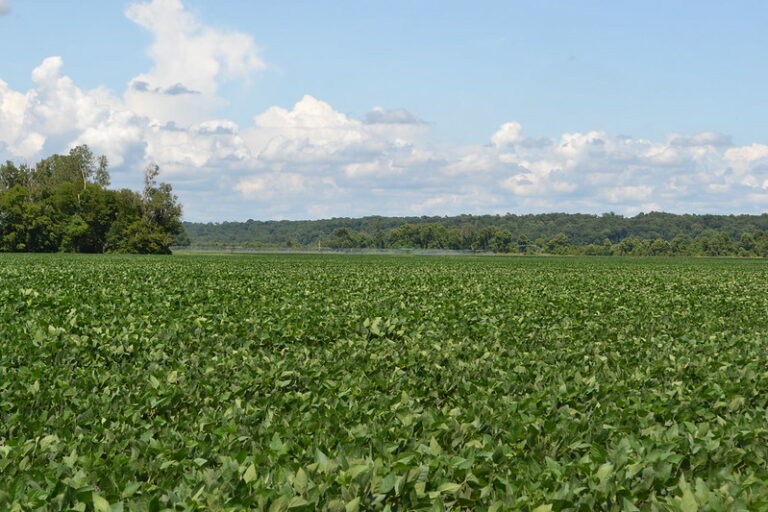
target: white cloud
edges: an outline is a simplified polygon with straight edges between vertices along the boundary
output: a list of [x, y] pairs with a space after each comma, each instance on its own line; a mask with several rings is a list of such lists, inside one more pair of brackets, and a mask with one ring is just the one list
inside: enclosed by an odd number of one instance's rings
[[611, 203], [635, 202], [640, 200], [644, 200], [652, 196], [653, 191], [653, 187], [646, 185], [638, 185], [636, 186], [622, 186], [609, 188], [605, 190], [605, 194]]
[[398, 167], [393, 160], [384, 161], [380, 160], [376, 160], [368, 162], [356, 163], [349, 164], [344, 167], [345, 172], [348, 177], [353, 178], [377, 176], [392, 176], [400, 173], [404, 171], [404, 167]]
[[186, 124], [203, 121], [226, 101], [217, 95], [219, 85], [224, 81], [240, 78], [248, 78], [256, 71], [264, 69], [265, 65], [251, 36], [237, 32], [224, 32], [204, 25], [185, 9], [180, 0], [153, 0], [148, 2], [132, 3], [124, 13], [129, 19], [150, 32], [154, 39], [147, 53], [155, 64], [150, 71], [136, 76], [125, 93], [125, 101], [133, 112], [160, 120]]
[[256, 167], [275, 171], [289, 169], [306, 174], [343, 175], [351, 179], [376, 177], [382, 179], [400, 174], [417, 163], [430, 160], [430, 153], [417, 149], [416, 142], [422, 127], [415, 128], [410, 124], [368, 124], [339, 112], [328, 104], [307, 94], [289, 110], [281, 107], [272, 107], [254, 118], [254, 126], [244, 132], [243, 136], [255, 160]]
[[9, 14], [11, 11], [11, 6], [8, 0], [0, 0], [0, 16]]
[[255, 118], [255, 127], [249, 131], [246, 137], [252, 149], [258, 154], [258, 158], [264, 162], [289, 163], [307, 162], [311, 163], [342, 162], [349, 159], [349, 153], [362, 146], [366, 138], [362, 122], [350, 119], [345, 115], [336, 111], [328, 104], [308, 95], [302, 98], [290, 111], [280, 107], [272, 107]]
[[0, 79], [0, 141], [11, 155], [27, 158], [35, 155], [41, 150], [45, 140], [44, 136], [30, 129], [26, 122], [29, 99], [30, 95], [11, 90], [7, 83]]
[[511, 144], [520, 140], [520, 136], [522, 131], [522, 126], [516, 122], [510, 122], [503, 124], [491, 138], [491, 142], [494, 146], [501, 147]]
[[91, 145], [95, 151], [106, 154], [114, 166], [139, 165], [148, 159], [164, 163], [166, 171], [177, 172], [185, 165], [194, 172], [222, 161], [238, 161], [248, 157], [249, 153], [238, 133], [239, 127], [230, 121], [213, 119], [209, 114], [224, 101], [216, 95], [219, 83], [230, 79], [248, 77], [251, 73], [264, 67], [251, 36], [239, 33], [224, 33], [201, 24], [176, 0], [156, 0], [130, 4], [125, 16], [152, 32], [153, 40], [149, 53], [155, 63], [151, 70], [134, 78], [128, 86], [122, 98], [105, 89], [82, 90], [63, 71], [63, 58], [56, 56], [47, 58], [30, 73], [34, 86], [27, 92], [14, 91], [4, 82], [0, 80], [0, 150], [13, 157], [31, 160], [51, 151], [65, 151], [68, 146], [85, 143]]
[[501, 186], [518, 196], [523, 196], [554, 197], [571, 193], [577, 189], [577, 185], [563, 180], [553, 179], [549, 176], [535, 173], [522, 173], [506, 178], [501, 182]]
[[493, 191], [483, 187], [469, 185], [462, 186], [455, 192], [442, 193], [435, 195], [430, 195], [412, 205], [408, 213], [405, 208], [400, 215], [411, 213], [421, 215], [442, 215], [447, 211], [457, 211], [490, 214], [503, 213], [507, 210], [497, 208], [502, 204], [502, 198]]
[[48, 57], [32, 71], [33, 88], [24, 93], [11, 90], [5, 82], [0, 81], [0, 140], [4, 142], [9, 153], [15, 156], [30, 159], [36, 156], [43, 150], [60, 150], [64, 148], [46, 148], [45, 143], [52, 137], [76, 136], [88, 130], [92, 130], [103, 124], [118, 109], [119, 101], [111, 97], [107, 91], [100, 89], [85, 91], [76, 86], [70, 78], [61, 74], [63, 63], [61, 57]]
[[146, 120], [124, 110], [118, 111], [112, 111], [103, 119], [84, 129], [80, 135], [73, 141], [72, 145], [86, 144], [108, 157], [111, 165], [120, 167], [126, 164], [141, 165], [146, 151], [147, 143]]
[[110, 111], [118, 107], [118, 101], [110, 96], [107, 91], [99, 89], [84, 91], [75, 85], [71, 78], [61, 74], [63, 63], [61, 57], [48, 57], [40, 65], [32, 71], [32, 77], [35, 87], [28, 95], [30, 100], [30, 114], [32, 122], [44, 127], [46, 134], [65, 134], [72, 131], [84, 130], [95, 125], [108, 116]]
[[746, 172], [755, 167], [759, 166], [768, 167], [768, 145], [760, 144], [753, 144], [749, 146], [728, 149], [725, 153], [725, 159], [737, 170], [741, 172]]
[[284, 195], [292, 195], [306, 191], [309, 179], [299, 174], [293, 173], [271, 173], [262, 175], [255, 176], [242, 180], [235, 186], [235, 190], [250, 198], [259, 199], [271, 198], [277, 194]]

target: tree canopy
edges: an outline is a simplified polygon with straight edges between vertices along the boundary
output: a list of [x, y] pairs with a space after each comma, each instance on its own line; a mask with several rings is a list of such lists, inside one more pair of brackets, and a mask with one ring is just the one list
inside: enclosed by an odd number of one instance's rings
[[279, 246], [312, 247], [321, 246], [340, 249], [362, 248], [433, 249], [530, 253], [602, 255], [666, 255], [741, 256], [768, 256], [768, 215], [682, 215], [655, 212], [626, 217], [612, 213], [597, 215], [556, 213], [532, 215], [464, 215], [449, 217], [368, 217], [356, 219], [340, 218], [312, 221], [255, 221], [200, 224], [184, 223], [191, 243], [198, 245]]
[[145, 171], [144, 189], [140, 192], [125, 189], [115, 190], [109, 188], [110, 182], [107, 157], [103, 156], [96, 157], [86, 144], [72, 148], [67, 155], [53, 155], [32, 165], [9, 162], [0, 165], [0, 252], [72, 252], [95, 253], [113, 252], [151, 254], [168, 254], [175, 239], [183, 234], [181, 220], [181, 207], [169, 184], [157, 182], [159, 168], [155, 165], [149, 165]]

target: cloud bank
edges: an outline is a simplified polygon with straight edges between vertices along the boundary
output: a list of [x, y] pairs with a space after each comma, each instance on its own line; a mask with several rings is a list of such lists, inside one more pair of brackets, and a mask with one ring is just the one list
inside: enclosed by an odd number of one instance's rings
[[510, 121], [489, 130], [488, 139], [476, 145], [452, 146], [437, 139], [431, 125], [406, 109], [373, 108], [359, 120], [308, 94], [289, 107], [275, 106], [255, 115], [246, 127], [215, 115], [226, 100], [219, 92], [225, 81], [246, 80], [267, 68], [251, 35], [210, 28], [190, 14], [179, 0], [154, 0], [130, 4], [124, 15], [153, 36], [148, 52], [154, 65], [131, 79], [120, 96], [104, 88], [83, 90], [67, 75], [61, 57], [48, 57], [32, 71], [33, 86], [28, 91], [16, 91], [0, 79], [0, 157], [28, 161], [84, 143], [111, 159], [116, 184], [137, 185], [145, 162], [157, 161], [185, 204], [187, 219], [205, 220], [257, 218], [314, 218], [332, 216], [530, 212], [562, 211], [634, 213], [653, 210], [680, 212], [764, 212], [768, 203], [768, 144], [734, 145], [730, 137], [722, 133], [672, 134], [665, 140], [650, 140], [614, 135], [599, 131], [563, 134], [546, 138], [528, 138], [521, 123]]

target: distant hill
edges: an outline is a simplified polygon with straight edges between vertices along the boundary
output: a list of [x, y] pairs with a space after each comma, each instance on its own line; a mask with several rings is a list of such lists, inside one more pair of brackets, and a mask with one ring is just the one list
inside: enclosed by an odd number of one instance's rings
[[462, 215], [446, 217], [391, 217], [371, 216], [360, 218], [336, 218], [320, 220], [280, 221], [258, 221], [207, 223], [183, 222], [192, 244], [253, 244], [311, 246], [328, 240], [337, 235], [340, 228], [375, 238], [406, 224], [415, 225], [431, 224], [440, 225], [449, 230], [455, 229], [475, 232], [490, 227], [508, 231], [514, 239], [547, 240], [561, 233], [566, 235], [570, 243], [575, 245], [602, 244], [606, 239], [615, 244], [628, 237], [644, 240], [658, 239], [669, 240], [679, 237], [694, 239], [725, 232], [736, 241], [744, 233], [768, 231], [768, 212], [761, 215], [703, 215], [651, 212], [630, 217], [609, 213], [599, 215], [555, 213], [522, 215]]

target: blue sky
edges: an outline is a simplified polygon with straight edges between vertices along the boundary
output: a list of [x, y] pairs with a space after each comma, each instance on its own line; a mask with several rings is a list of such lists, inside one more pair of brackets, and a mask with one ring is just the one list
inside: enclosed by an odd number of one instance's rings
[[768, 35], [760, 24], [768, 17], [766, 2], [493, 1], [275, 2], [157, 0], [136, 2], [0, 0], [0, 48], [4, 48], [0, 69], [0, 157], [28, 162], [83, 142], [110, 156], [116, 185], [135, 186], [147, 161], [157, 161], [182, 199], [188, 220], [345, 216], [566, 211], [634, 213], [656, 209], [681, 212], [759, 213], [768, 205], [768, 150], [764, 119], [768, 113]]

